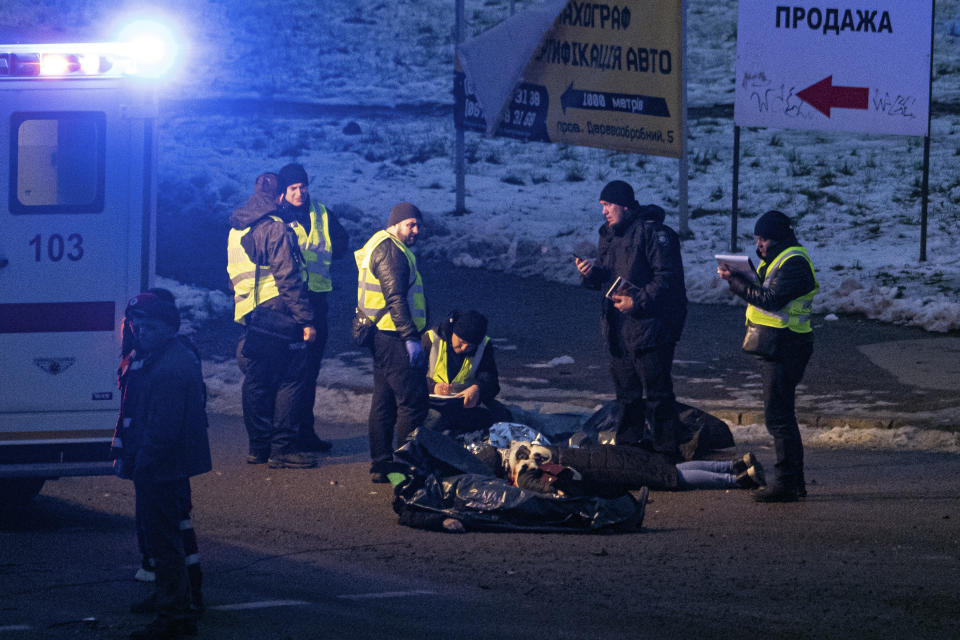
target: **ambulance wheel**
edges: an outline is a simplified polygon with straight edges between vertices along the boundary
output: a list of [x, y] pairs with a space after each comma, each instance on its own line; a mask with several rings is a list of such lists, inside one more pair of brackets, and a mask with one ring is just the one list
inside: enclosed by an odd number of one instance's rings
[[23, 506], [29, 503], [40, 491], [45, 481], [43, 478], [17, 478], [15, 479], [4, 479], [0, 480], [0, 506]]

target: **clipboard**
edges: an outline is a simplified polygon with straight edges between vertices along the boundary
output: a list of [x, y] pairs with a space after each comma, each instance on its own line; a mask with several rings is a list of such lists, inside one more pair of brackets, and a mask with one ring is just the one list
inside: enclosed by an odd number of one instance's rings
[[431, 393], [428, 397], [432, 400], [446, 401], [447, 400], [458, 399], [458, 398], [462, 399], [464, 396], [457, 394], [435, 394]]
[[749, 257], [745, 255], [727, 254], [716, 254], [715, 257], [718, 265], [725, 265], [733, 274], [740, 274], [747, 278], [750, 282], [757, 282], [757, 277], [754, 265]]

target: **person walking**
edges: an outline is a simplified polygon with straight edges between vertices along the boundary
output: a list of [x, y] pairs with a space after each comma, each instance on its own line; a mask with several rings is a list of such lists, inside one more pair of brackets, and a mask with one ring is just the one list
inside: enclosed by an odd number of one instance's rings
[[422, 278], [411, 250], [419, 235], [423, 221], [422, 212], [411, 203], [402, 202], [392, 208], [385, 229], [376, 232], [355, 255], [358, 272], [358, 294], [357, 313], [375, 321], [376, 329], [372, 345], [374, 386], [368, 423], [371, 461], [371, 480], [376, 483], [387, 483], [394, 449], [414, 429], [422, 425], [428, 409], [425, 361], [420, 337], [427, 324], [427, 311]]
[[190, 584], [182, 524], [184, 507], [192, 504], [189, 478], [210, 471], [212, 466], [207, 429], [204, 386], [199, 360], [185, 342], [177, 339], [179, 316], [175, 305], [153, 293], [144, 292], [129, 301], [126, 316], [132, 331], [134, 346], [128, 368], [124, 375], [119, 424], [122, 428], [122, 447], [116, 447], [118, 474], [133, 479], [136, 499], [136, 521], [142, 532], [146, 554], [154, 561], [156, 619], [144, 628], [131, 634], [131, 638], [143, 640], [179, 638], [186, 634], [195, 635], [198, 611], [190, 609]]
[[665, 211], [654, 204], [642, 206], [636, 201], [632, 186], [617, 179], [605, 185], [599, 197], [605, 222], [599, 229], [598, 254], [595, 259], [574, 257], [584, 287], [607, 292], [602, 301], [601, 324], [611, 359], [611, 370], [620, 412], [616, 435], [616, 444], [636, 444], [670, 456], [683, 457], [680, 448], [692, 435], [678, 417], [671, 375], [675, 347], [684, 328], [687, 306], [681, 251], [678, 234], [664, 223]]
[[758, 502], [791, 502], [806, 496], [803, 468], [804, 453], [795, 410], [795, 393], [813, 351], [813, 338], [810, 316], [813, 299], [819, 288], [813, 264], [805, 248], [798, 242], [788, 217], [780, 211], [770, 210], [759, 217], [755, 225], [756, 251], [762, 263], [756, 268], [757, 280], [752, 281], [742, 274], [733, 272], [724, 264], [718, 265], [718, 276], [727, 281], [731, 292], [747, 301], [746, 320], [747, 327], [743, 350], [756, 356], [761, 375], [766, 429], [774, 439], [776, 458], [774, 483], [754, 493]]
[[248, 464], [268, 464], [272, 468], [311, 468], [317, 465], [316, 455], [300, 449], [296, 416], [305, 387], [308, 344], [316, 339], [313, 311], [307, 297], [306, 272], [295, 234], [278, 208], [278, 183], [276, 174], [264, 174], [257, 178], [255, 193], [246, 203], [233, 212], [228, 240], [227, 270], [234, 291], [235, 321], [244, 326], [244, 333], [238, 346], [238, 363], [245, 376], [241, 389], [244, 421], [249, 441]]
[[325, 206], [310, 195], [308, 177], [303, 165], [291, 163], [281, 168], [278, 175], [281, 217], [288, 220], [297, 237], [307, 272], [307, 297], [312, 308], [317, 336], [307, 347], [304, 388], [295, 420], [298, 427], [298, 446], [305, 451], [327, 452], [332, 446], [329, 441], [320, 439], [315, 430], [314, 406], [316, 399], [317, 381], [328, 336], [328, 295], [332, 290], [331, 261], [347, 255], [348, 235], [337, 219]]

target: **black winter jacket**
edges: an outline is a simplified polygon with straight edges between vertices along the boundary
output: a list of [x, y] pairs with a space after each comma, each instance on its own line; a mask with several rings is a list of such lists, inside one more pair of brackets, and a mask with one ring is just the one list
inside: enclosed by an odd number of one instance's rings
[[553, 462], [570, 467], [581, 473], [585, 482], [601, 485], [614, 485], [629, 489], [637, 489], [644, 485], [655, 490], [672, 490], [678, 488], [678, 476], [675, 464], [668, 456], [639, 447], [629, 446], [600, 445], [575, 448], [552, 446], [548, 447], [553, 455]]
[[386, 239], [373, 249], [370, 260], [370, 271], [379, 281], [388, 310], [396, 327], [396, 331], [386, 331], [382, 333], [396, 335], [405, 340], [419, 340], [421, 333], [414, 323], [408, 302], [407, 294], [415, 276], [411, 272], [409, 262], [403, 251], [393, 241]]
[[268, 195], [257, 191], [245, 204], [234, 211], [230, 220], [232, 228], [239, 230], [253, 226], [240, 242], [249, 257], [255, 264], [269, 266], [280, 296], [262, 302], [247, 318], [248, 325], [258, 325], [258, 311], [263, 309], [278, 312], [293, 318], [298, 325], [305, 326], [314, 324], [313, 312], [307, 296], [307, 287], [302, 278], [302, 257], [295, 234], [288, 224], [289, 220], [282, 222], [267, 217], [272, 214], [282, 217], [282, 212]]
[[200, 364], [195, 353], [180, 338], [174, 337], [163, 346], [134, 363], [125, 375], [120, 419], [130, 418], [130, 427], [126, 429], [123, 452], [124, 466], [135, 482], [163, 483], [184, 479], [207, 472], [212, 468], [208, 437], [204, 387]]
[[[752, 282], [741, 274], [733, 274], [729, 281], [730, 290], [748, 303], [767, 311], [779, 311], [793, 300], [807, 294], [817, 286], [814, 274], [806, 260], [796, 257], [785, 261], [770, 280], [766, 280], [766, 268], [778, 255], [791, 246], [800, 246], [795, 236], [783, 241], [771, 244], [768, 249], [769, 261], [759, 271], [760, 284]], [[812, 342], [812, 332], [801, 334], [786, 329], [764, 328], [776, 332], [778, 345], [785, 346], [791, 344]]]
[[685, 322], [687, 303], [684, 275], [679, 238], [675, 231], [663, 223], [665, 211], [657, 205], [646, 205], [636, 211], [628, 210], [620, 223], [614, 227], [604, 224], [599, 230], [598, 257], [590, 276], [582, 279], [584, 287], [606, 291], [618, 276], [626, 279], [639, 288], [633, 295], [634, 309], [628, 314], [623, 314], [615, 308], [612, 301], [605, 297], [602, 301], [602, 329], [612, 353], [617, 353], [618, 333], [626, 349], [633, 351], [652, 348], [678, 342]]

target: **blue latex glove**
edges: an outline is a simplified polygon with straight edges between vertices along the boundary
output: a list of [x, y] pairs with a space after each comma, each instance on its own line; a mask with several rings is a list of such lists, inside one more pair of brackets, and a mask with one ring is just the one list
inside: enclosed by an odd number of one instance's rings
[[406, 340], [405, 343], [406, 350], [408, 354], [410, 365], [414, 367], [418, 366], [422, 358], [422, 346], [418, 340]]

